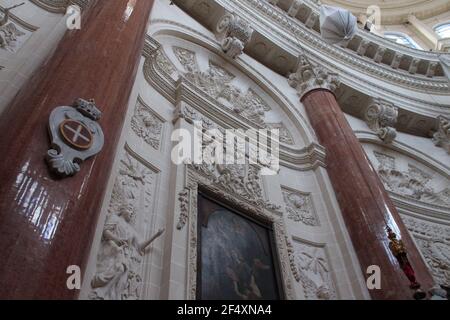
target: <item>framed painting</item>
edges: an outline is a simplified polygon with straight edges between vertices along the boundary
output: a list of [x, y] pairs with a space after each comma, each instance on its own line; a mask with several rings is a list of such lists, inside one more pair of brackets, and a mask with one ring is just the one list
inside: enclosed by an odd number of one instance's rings
[[201, 191], [198, 195], [198, 225], [197, 229], [198, 235], [197, 299], [202, 300], [276, 300], [284, 298], [278, 266], [275, 242], [272, 227], [269, 223], [252, 218], [216, 200]]

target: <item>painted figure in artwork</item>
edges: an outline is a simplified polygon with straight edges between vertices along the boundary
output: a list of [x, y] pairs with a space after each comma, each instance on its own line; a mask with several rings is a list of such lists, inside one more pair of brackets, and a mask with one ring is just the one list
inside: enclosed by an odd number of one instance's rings
[[227, 274], [233, 283], [234, 290], [237, 295], [244, 300], [255, 300], [262, 299], [262, 295], [255, 278], [259, 270], [269, 270], [270, 266], [264, 264], [258, 259], [253, 259], [253, 264], [251, 267], [238, 251], [232, 250], [231, 255], [233, 263], [233, 266], [227, 268]]
[[97, 267], [97, 272], [91, 282], [93, 290], [90, 296], [91, 299], [106, 300], [135, 300], [139, 299], [140, 284], [142, 283], [139, 268], [142, 258], [146, 253], [146, 249], [158, 238], [164, 233], [164, 229], [159, 230], [154, 236], [147, 240], [143, 240], [136, 230], [134, 226], [135, 209], [130, 205], [123, 205], [117, 214], [111, 214], [108, 218], [103, 233], [102, 246], [100, 250], [100, 256]]

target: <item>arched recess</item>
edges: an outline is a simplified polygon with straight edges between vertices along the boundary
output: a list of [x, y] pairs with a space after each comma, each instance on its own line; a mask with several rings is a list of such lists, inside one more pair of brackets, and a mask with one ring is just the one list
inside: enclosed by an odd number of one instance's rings
[[[216, 56], [218, 61], [231, 71], [236, 73], [236, 79], [241, 78], [247, 78], [249, 82], [254, 82], [245, 89], [256, 89], [263, 99], [267, 100], [273, 110], [279, 110], [278, 114], [282, 115], [288, 127], [292, 132], [295, 141], [295, 145], [286, 145], [286, 147], [292, 151], [315, 145], [318, 147], [317, 139], [313, 130], [309, 124], [302, 111], [303, 107], [299, 101], [295, 91], [288, 84], [285, 78], [269, 71], [263, 74], [255, 69], [252, 65], [252, 59], [247, 57], [240, 57], [234, 60], [227, 57], [222, 51], [218, 42], [214, 39], [198, 31], [172, 21], [162, 20], [152, 20], [151, 37], [161, 44], [165, 54], [170, 55], [169, 60], [173, 60], [172, 49], [167, 47], [164, 43], [166, 39], [170, 37], [179, 41], [192, 44], [190, 46], [198, 46], [199, 50], [209, 51], [212, 56]], [[203, 62], [200, 62], [200, 72], [204, 72], [208, 71], [208, 66]], [[267, 121], [272, 122], [276, 121], [269, 113]], [[177, 69], [181, 68], [179, 61], [175, 61]], [[177, 75], [173, 75], [173, 80], [177, 80]], [[181, 73], [186, 75], [185, 70], [181, 69]], [[275, 83], [280, 86], [275, 87]]]
[[450, 286], [450, 172], [449, 167], [433, 159], [412, 147], [404, 143], [396, 141], [391, 145], [386, 145], [373, 136], [359, 133], [359, 137], [369, 158], [389, 193], [401, 216], [412, 236], [424, 259], [427, 263], [436, 282], [440, 285]]

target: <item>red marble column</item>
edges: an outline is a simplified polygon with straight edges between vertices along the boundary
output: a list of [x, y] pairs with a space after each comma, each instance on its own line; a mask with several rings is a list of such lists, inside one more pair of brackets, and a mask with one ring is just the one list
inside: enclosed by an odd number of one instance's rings
[[360, 143], [353, 132], [338, 104], [333, 93], [324, 89], [316, 89], [303, 96], [302, 100], [311, 123], [321, 143], [327, 150], [327, 170], [336, 194], [344, 219], [366, 279], [367, 266], [378, 265], [381, 269], [382, 290], [370, 290], [372, 299], [412, 299], [414, 291], [409, 288], [409, 282], [389, 248], [389, 242], [386, 231], [386, 225], [390, 226], [404, 242], [408, 252], [409, 259], [415, 270], [418, 282], [421, 283], [424, 291], [432, 287], [433, 281], [428, 269], [377, 174], [366, 155]]
[[[82, 29], [67, 32], [54, 53], [19, 93], [0, 119], [0, 148], [2, 157], [0, 167], [0, 298], [55, 299], [72, 299], [78, 297], [78, 292], [68, 290], [66, 286], [66, 268], [70, 265], [77, 265], [84, 269], [89, 252], [101, 205], [127, 108], [129, 97], [133, 86], [143, 47], [150, 13], [153, 4], [153, 0], [91, 0], [82, 20]], [[105, 146], [100, 154], [82, 164], [81, 171], [73, 178], [58, 179], [50, 174], [44, 159], [49, 146], [47, 127], [50, 113], [56, 106], [71, 105], [77, 97], [95, 100], [103, 115], [100, 122], [105, 135]]]

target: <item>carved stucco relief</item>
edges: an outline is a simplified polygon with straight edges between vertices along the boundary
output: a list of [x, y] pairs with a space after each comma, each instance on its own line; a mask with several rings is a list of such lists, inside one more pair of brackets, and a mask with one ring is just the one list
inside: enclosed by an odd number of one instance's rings
[[288, 212], [287, 218], [293, 221], [297, 222], [301, 222], [306, 225], [311, 226], [320, 226], [319, 220], [315, 211], [312, 201], [311, 194], [297, 191], [287, 188], [282, 188], [282, 192], [286, 208], [287, 214]]
[[337, 299], [337, 293], [330, 272], [330, 268], [325, 247], [304, 242], [299, 240], [295, 240], [292, 242], [287, 239], [290, 265], [292, 271], [296, 280], [302, 284], [306, 300], [333, 300]]
[[161, 142], [164, 124], [163, 120], [148, 106], [147, 106], [140, 97], [138, 99], [133, 117], [131, 123], [131, 127], [135, 134], [156, 150], [159, 150]]
[[403, 216], [403, 220], [409, 231], [412, 233], [415, 240], [430, 269], [435, 280], [440, 285], [450, 286], [450, 226], [446, 225], [441, 225], [414, 218], [407, 216]]
[[382, 181], [388, 190], [406, 197], [415, 200], [435, 205], [450, 207], [450, 187], [437, 191], [432, 185], [433, 176], [430, 174], [416, 167], [415, 165], [408, 163], [408, 170], [401, 171], [397, 169], [395, 158], [386, 154], [374, 151], [374, 155], [378, 161], [378, 166], [377, 170]]
[[103, 229], [101, 242], [97, 257], [96, 272], [91, 280], [91, 288], [90, 299], [111, 300], [135, 300], [140, 299], [142, 290], [143, 280], [142, 262], [147, 251], [142, 244], [146, 242], [144, 238], [148, 237], [149, 215], [152, 214], [157, 173], [138, 159], [127, 150], [120, 163], [109, 206], [107, 219]]
[[293, 136], [283, 122], [273, 123], [266, 123], [266, 113], [272, 110], [269, 104], [258, 94], [250, 87], [245, 93], [232, 82], [237, 78], [234, 74], [222, 67], [216, 62], [209, 60], [209, 68], [205, 71], [201, 71], [197, 58], [197, 54], [194, 51], [175, 46], [173, 51], [179, 62], [184, 68], [184, 76], [197, 87], [219, 102], [229, 110], [238, 115], [254, 123], [257, 127], [271, 129], [279, 129], [280, 135], [280, 142], [290, 145], [294, 145], [295, 143]]
[[0, 11], [0, 49], [8, 51], [12, 53], [16, 53], [31, 36], [33, 31], [37, 28], [28, 25], [26, 26], [21, 25], [16, 21], [12, 21], [11, 17], [7, 17], [5, 14]]

